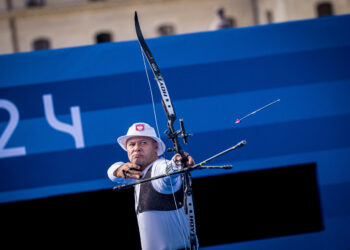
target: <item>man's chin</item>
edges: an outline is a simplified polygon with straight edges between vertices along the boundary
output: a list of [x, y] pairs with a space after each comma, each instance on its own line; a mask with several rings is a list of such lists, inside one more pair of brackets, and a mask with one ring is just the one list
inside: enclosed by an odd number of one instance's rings
[[146, 157], [140, 157], [138, 158], [132, 158], [131, 161], [133, 163], [140, 166], [143, 169], [147, 167], [149, 165], [158, 158], [155, 157], [154, 159], [150, 159]]
[[133, 159], [132, 163], [133, 163], [142, 167], [144, 167], [145, 163], [145, 161], [144, 160], [140, 158], [135, 158], [137, 159]]

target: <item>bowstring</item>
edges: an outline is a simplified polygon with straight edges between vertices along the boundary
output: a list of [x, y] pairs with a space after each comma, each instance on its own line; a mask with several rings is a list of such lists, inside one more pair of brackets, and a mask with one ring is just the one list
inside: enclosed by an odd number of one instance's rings
[[149, 87], [151, 96], [152, 103], [154, 116], [156, 127], [159, 139], [160, 137], [160, 136], [157, 118], [156, 112], [154, 99], [153, 94], [153, 93], [149, 77], [147, 68], [145, 60], [145, 57], [141, 47], [140, 48], [141, 52], [144, 66]]
[[[141, 52], [144, 66], [148, 83], [150, 91], [152, 103], [153, 110], [156, 127], [158, 136], [158, 138], [160, 138], [160, 134], [159, 130], [158, 121], [156, 113], [155, 104], [154, 100], [153, 93], [149, 77], [144, 54], [142, 48], [140, 47]], [[186, 246], [186, 242], [185, 229], [183, 225], [181, 217], [179, 213], [179, 211], [176, 200], [174, 189], [171, 178], [169, 176], [172, 192], [172, 194], [174, 201], [177, 216], [180, 223], [182, 235], [184, 241], [185, 249], [187, 249]], [[165, 157], [164, 159], [166, 166], [168, 166]], [[168, 168], [169, 167], [165, 168], [168, 169]]]

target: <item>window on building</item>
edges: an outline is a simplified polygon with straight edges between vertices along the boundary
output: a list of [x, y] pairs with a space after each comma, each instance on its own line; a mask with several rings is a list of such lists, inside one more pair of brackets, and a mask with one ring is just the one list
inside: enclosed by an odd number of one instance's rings
[[266, 10], [266, 19], [268, 24], [273, 23], [273, 15], [272, 11], [268, 10], [267, 12]]
[[38, 39], [34, 40], [32, 46], [33, 50], [41, 50], [50, 49], [51, 47], [49, 39], [43, 38]]
[[26, 0], [26, 6], [30, 8], [31, 7], [37, 7], [44, 6], [45, 4], [45, 0]]
[[175, 34], [175, 29], [174, 25], [170, 24], [163, 24], [159, 26], [158, 25], [157, 31], [158, 35], [162, 36], [171, 35]]
[[322, 2], [317, 5], [317, 16], [319, 17], [330, 16], [334, 15], [333, 9], [333, 5], [329, 2]]
[[95, 37], [95, 41], [96, 43], [100, 43], [111, 42], [113, 40], [112, 37], [111, 33], [109, 32], [102, 32], [98, 33]]

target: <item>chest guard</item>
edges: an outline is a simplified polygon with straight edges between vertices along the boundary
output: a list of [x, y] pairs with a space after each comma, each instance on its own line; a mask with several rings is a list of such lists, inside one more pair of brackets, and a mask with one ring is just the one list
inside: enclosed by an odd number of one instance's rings
[[[156, 191], [153, 186], [151, 181], [144, 183], [140, 184], [140, 192], [138, 205], [137, 210], [137, 214], [147, 211], [165, 211], [176, 210], [176, 206], [175, 206], [173, 194], [163, 194]], [[184, 193], [182, 187], [176, 192], [174, 193], [176, 204], [178, 209], [183, 207]], [[153, 166], [151, 166], [147, 172], [144, 178], [150, 178]]]

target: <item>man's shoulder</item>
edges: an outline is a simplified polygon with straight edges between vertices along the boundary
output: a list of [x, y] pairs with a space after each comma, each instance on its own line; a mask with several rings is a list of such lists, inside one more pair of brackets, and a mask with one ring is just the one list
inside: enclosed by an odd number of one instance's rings
[[164, 159], [166, 158], [160, 157], [162, 158], [159, 158], [152, 163], [153, 167], [160, 167], [167, 164], [168, 160]]

